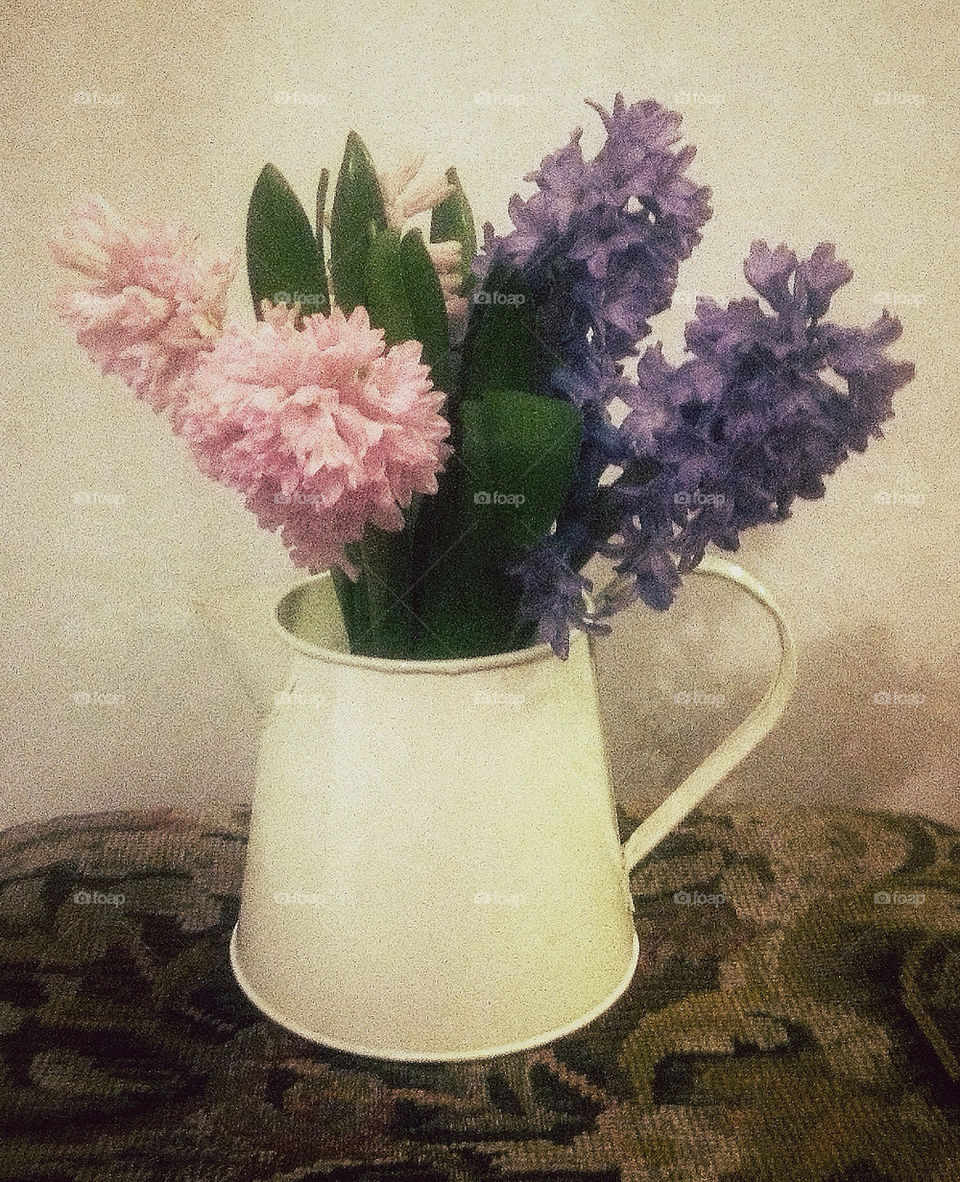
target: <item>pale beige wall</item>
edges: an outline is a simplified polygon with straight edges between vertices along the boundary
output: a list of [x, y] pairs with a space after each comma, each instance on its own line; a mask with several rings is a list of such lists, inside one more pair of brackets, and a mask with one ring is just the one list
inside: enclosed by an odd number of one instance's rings
[[[826, 502], [800, 505], [792, 522], [748, 537], [741, 560], [777, 591], [796, 624], [804, 671], [788, 719], [723, 790], [768, 802], [814, 798], [906, 807], [958, 820], [958, 447], [958, 248], [957, 17], [953, 4], [618, 3], [476, 0], [468, 6], [344, 4], [44, 0], [4, 11], [2, 336], [3, 540], [2, 823], [101, 808], [247, 797], [256, 735], [250, 707], [221, 675], [185, 605], [190, 578], [282, 579], [293, 572], [276, 541], [261, 535], [230, 495], [195, 474], [163, 424], [112, 380], [101, 380], [45, 309], [56, 277], [41, 240], [76, 190], [102, 192], [126, 211], [178, 215], [217, 242], [240, 241], [250, 185], [264, 160], [273, 160], [307, 200], [322, 164], [335, 169], [348, 128], [355, 127], [383, 163], [420, 148], [438, 169], [454, 160], [479, 214], [505, 229], [505, 203], [523, 175], [582, 121], [596, 144], [595, 120], [581, 98], [653, 97], [684, 110], [686, 135], [700, 147], [694, 175], [713, 186], [715, 217], [681, 279], [681, 295], [741, 293], [741, 258], [755, 235], [807, 249], [827, 238], [855, 265], [856, 281], [836, 300], [839, 317], [858, 322], [878, 314], [877, 293], [893, 290], [906, 327], [899, 352], [918, 361], [918, 379], [902, 393], [886, 438], [831, 481]], [[599, 655], [618, 794], [639, 808], [704, 753], [756, 694], [773, 658], [767, 626], [721, 591], [694, 584], [667, 618], [633, 611]], [[680, 690], [725, 695], [722, 706], [675, 706]], [[659, 325], [672, 351], [688, 309], [680, 306]], [[876, 493], [922, 494], [922, 504], [877, 505]], [[881, 691], [924, 698], [916, 705], [875, 705]], [[232, 312], [250, 316], [243, 280], [233, 290]]]

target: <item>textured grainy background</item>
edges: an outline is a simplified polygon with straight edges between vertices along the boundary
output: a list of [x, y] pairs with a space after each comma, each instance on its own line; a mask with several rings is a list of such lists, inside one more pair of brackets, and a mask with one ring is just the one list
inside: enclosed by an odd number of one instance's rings
[[[825, 502], [800, 504], [791, 523], [747, 536], [741, 561], [775, 588], [795, 624], [802, 651], [801, 687], [787, 719], [721, 791], [762, 801], [825, 799], [888, 805], [958, 820], [958, 458], [958, 244], [957, 13], [949, 3], [876, 3], [846, 11], [820, 0], [784, 9], [749, 0], [739, 5], [475, 1], [467, 7], [253, 3], [42, 0], [28, 10], [4, 10], [2, 289], [3, 586], [2, 824], [87, 809], [248, 797], [255, 741], [253, 713], [223, 675], [186, 607], [190, 581], [280, 579], [294, 575], [277, 542], [261, 534], [228, 494], [194, 473], [168, 429], [114, 381], [100, 378], [45, 309], [56, 278], [42, 240], [76, 190], [101, 192], [127, 212], [178, 215], [218, 243], [240, 241], [250, 185], [264, 160], [273, 160], [308, 201], [321, 165], [336, 168], [348, 128], [357, 128], [382, 164], [420, 148], [438, 170], [455, 160], [479, 217], [506, 228], [506, 202], [523, 175], [582, 121], [588, 146], [598, 143], [596, 119], [580, 100], [653, 97], [683, 111], [686, 136], [700, 148], [693, 175], [714, 188], [714, 218], [681, 279], [680, 301], [656, 326], [673, 355], [695, 293], [742, 294], [741, 260], [755, 235], [806, 250], [828, 238], [857, 274], [834, 304], [839, 319], [862, 323], [888, 304], [906, 322], [899, 355], [917, 360], [918, 379], [902, 393], [886, 438], [832, 479]], [[694, 764], [756, 696], [773, 659], [767, 626], [722, 589], [693, 583], [667, 618], [633, 611], [598, 655], [618, 794], [636, 812]], [[242, 278], [233, 289], [231, 313], [251, 317]]]

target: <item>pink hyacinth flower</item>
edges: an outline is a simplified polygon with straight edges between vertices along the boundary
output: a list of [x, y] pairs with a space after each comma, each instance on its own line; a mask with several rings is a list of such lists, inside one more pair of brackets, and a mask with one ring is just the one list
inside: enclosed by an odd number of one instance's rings
[[266, 319], [250, 329], [231, 324], [197, 369], [193, 392], [172, 415], [174, 426], [188, 441], [203, 473], [242, 492], [262, 527], [274, 532], [278, 527], [294, 561], [315, 570], [336, 564], [356, 579], [358, 571], [343, 549], [360, 538], [368, 522], [388, 532], [403, 529], [403, 513], [414, 492], [436, 493], [437, 476], [452, 449], [444, 442], [450, 426], [440, 413], [446, 394], [433, 389], [418, 341], [406, 341], [386, 349], [382, 330], [371, 328], [367, 310], [359, 305], [348, 317], [337, 307], [330, 314], [305, 317], [302, 330], [295, 329], [290, 309], [265, 305]]
[[[407, 158], [392, 172], [376, 172], [388, 227], [401, 233], [406, 229], [409, 220], [432, 209], [456, 191], [454, 186], [442, 178], [427, 179], [414, 183], [425, 159], [421, 156]], [[461, 246], [458, 241], [428, 242], [427, 248], [440, 282], [448, 318], [451, 341], [458, 344], [464, 337], [469, 304], [462, 295]]]
[[237, 269], [238, 252], [215, 254], [206, 252], [184, 224], [174, 221], [149, 221], [135, 226], [124, 223], [105, 200], [95, 196], [73, 206], [69, 223], [47, 241], [53, 260], [84, 277], [82, 286], [58, 291], [52, 307], [70, 324], [80, 344], [105, 374], [116, 374], [158, 412], [181, 401], [202, 356], [221, 334], [226, 310], [226, 291]]

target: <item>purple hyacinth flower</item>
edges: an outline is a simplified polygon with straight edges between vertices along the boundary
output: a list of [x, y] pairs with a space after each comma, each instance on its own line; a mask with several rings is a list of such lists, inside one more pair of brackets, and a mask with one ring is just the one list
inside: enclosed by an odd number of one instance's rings
[[[610, 111], [592, 102], [604, 125], [607, 140], [590, 161], [581, 152], [581, 129], [526, 178], [538, 187], [527, 200], [515, 195], [508, 208], [515, 229], [500, 238], [486, 225], [484, 254], [473, 263], [481, 279], [493, 261], [516, 267], [535, 295], [542, 360], [541, 392], [573, 402], [583, 412], [585, 428], [577, 472], [555, 529], [514, 566], [527, 615], [538, 622], [539, 634], [565, 656], [570, 628], [596, 629], [599, 623], [584, 613], [582, 593], [589, 585], [578, 572], [593, 554], [608, 557], [625, 580], [625, 588], [603, 611], [607, 616], [638, 597], [654, 609], [669, 607], [685, 573], [698, 563], [710, 544], [734, 552], [743, 529], [788, 518], [794, 499], [823, 497], [824, 481], [853, 450], [861, 452], [893, 412], [893, 394], [914, 376], [914, 366], [889, 359], [885, 351], [900, 335], [900, 322], [886, 312], [869, 328], [850, 328], [823, 321], [833, 296], [853, 275], [832, 244], [821, 242], [806, 260], [787, 247], [755, 240], [744, 263], [744, 275], [756, 294], [725, 306], [701, 297], [685, 330], [686, 356], [677, 366], [667, 361], [659, 344], [640, 353], [640, 344], [651, 332], [650, 319], [671, 305], [681, 262], [691, 255], [711, 214], [710, 191], [685, 175], [696, 149], [680, 143], [681, 116], [650, 100], [627, 106], [619, 93]], [[637, 381], [624, 377], [623, 362], [637, 357]], [[611, 464], [622, 473], [609, 487], [602, 480]], [[616, 426], [610, 409], [625, 404], [627, 416]]]

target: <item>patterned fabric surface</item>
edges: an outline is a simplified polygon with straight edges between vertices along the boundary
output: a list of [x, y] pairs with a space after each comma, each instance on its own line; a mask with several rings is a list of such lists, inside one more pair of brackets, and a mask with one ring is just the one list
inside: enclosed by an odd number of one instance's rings
[[227, 945], [238, 907], [248, 811], [239, 808], [193, 818], [169, 810], [104, 813], [21, 826], [0, 835], [0, 1178], [5, 1182], [462, 1182], [629, 1182], [671, 1180], [875, 1182], [960, 1179], [960, 834], [923, 818], [840, 811], [695, 814], [631, 875], [642, 961], [623, 999], [588, 1027], [545, 1048], [469, 1063], [416, 1065], [386, 1062], [330, 1051], [283, 1031], [248, 1004], [230, 974]]

